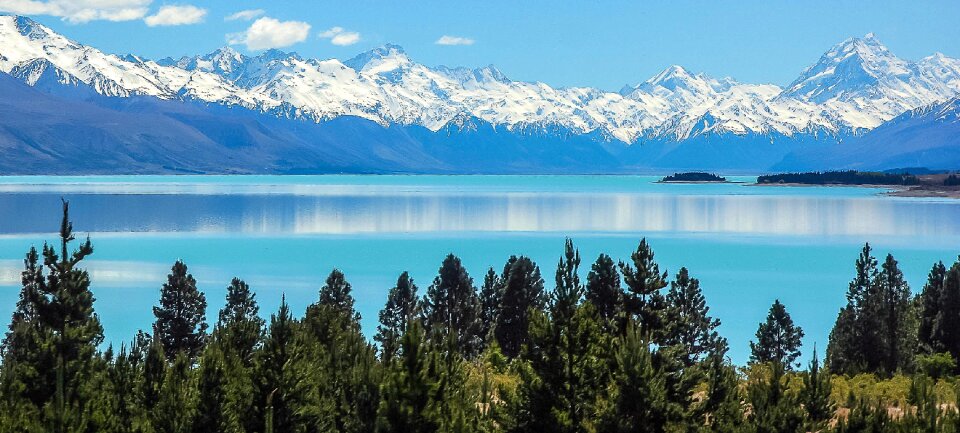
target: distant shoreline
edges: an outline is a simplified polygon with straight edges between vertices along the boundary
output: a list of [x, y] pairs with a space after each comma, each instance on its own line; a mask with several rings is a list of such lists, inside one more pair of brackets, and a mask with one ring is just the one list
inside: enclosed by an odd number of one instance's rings
[[854, 184], [816, 184], [794, 183], [750, 183], [745, 186], [770, 187], [776, 186], [797, 187], [836, 187], [859, 188], [884, 189], [888, 190], [879, 194], [884, 196], [895, 197], [934, 198], [939, 198], [960, 199], [960, 187], [931, 184], [912, 185], [908, 186], [902, 185], [876, 185]]
[[898, 188], [894, 187], [892, 191], [888, 191], [883, 195], [895, 197], [908, 197], [931, 198], [941, 198], [960, 199], [960, 187], [955, 186], [933, 185], [920, 185], [918, 186], [900, 187]]

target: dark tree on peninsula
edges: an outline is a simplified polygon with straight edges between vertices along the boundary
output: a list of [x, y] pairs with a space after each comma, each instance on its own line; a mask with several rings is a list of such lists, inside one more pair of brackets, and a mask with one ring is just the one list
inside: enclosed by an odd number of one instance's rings
[[661, 290], [668, 286], [667, 272], [661, 273], [654, 257], [654, 253], [644, 237], [640, 243], [637, 249], [631, 256], [631, 263], [620, 263], [619, 265], [624, 283], [627, 287], [624, 296], [624, 311], [641, 326], [642, 331], [650, 335], [654, 342], [659, 342], [665, 305], [664, 295]]
[[480, 303], [472, 279], [462, 264], [461, 259], [450, 253], [444, 260], [423, 301], [423, 315], [426, 328], [431, 332], [435, 330], [440, 332], [441, 340], [449, 337], [454, 339], [461, 354], [469, 358], [477, 356], [482, 338], [479, 325]]
[[180, 352], [184, 353], [191, 359], [196, 359], [204, 347], [207, 327], [205, 313], [207, 305], [204, 294], [197, 289], [196, 281], [187, 268], [183, 261], [178, 260], [173, 266], [167, 282], [161, 287], [161, 294], [160, 305], [152, 308], [156, 319], [153, 329], [154, 335], [163, 345], [165, 354], [168, 360], [172, 362]]
[[379, 312], [379, 323], [376, 335], [373, 339], [381, 345], [381, 358], [384, 362], [388, 362], [400, 351], [400, 340], [407, 331], [408, 325], [418, 316], [417, 305], [418, 301], [417, 294], [418, 289], [408, 272], [404, 272], [399, 276], [396, 285], [388, 292], [386, 306]]
[[523, 345], [527, 342], [529, 336], [530, 310], [543, 310], [546, 302], [546, 296], [544, 292], [544, 282], [541, 276], [539, 268], [531, 259], [523, 256], [518, 257], [514, 256], [506, 262], [501, 280], [503, 286], [500, 309], [496, 325], [494, 330], [497, 341], [503, 353], [511, 358], [518, 356]]
[[800, 354], [801, 341], [804, 335], [802, 328], [795, 326], [793, 320], [783, 304], [779, 300], [775, 300], [769, 311], [765, 321], [760, 324], [756, 333], [757, 342], [750, 341], [751, 355], [751, 362], [760, 363], [766, 363], [777, 362], [790, 369]]
[[592, 266], [587, 278], [585, 298], [594, 305], [600, 317], [609, 324], [613, 324], [623, 313], [623, 295], [620, 276], [615, 263], [609, 255], [601, 254]]

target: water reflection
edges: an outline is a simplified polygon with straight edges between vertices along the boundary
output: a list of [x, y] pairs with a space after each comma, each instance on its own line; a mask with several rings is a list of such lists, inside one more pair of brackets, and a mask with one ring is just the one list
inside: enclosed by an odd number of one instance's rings
[[[676, 195], [620, 193], [505, 193], [477, 194], [378, 194], [311, 196], [280, 194], [254, 195], [191, 195], [91, 194], [65, 195], [72, 203], [74, 220], [85, 230], [100, 232], [177, 232], [275, 234], [351, 234], [374, 233], [487, 232], [672, 232], [820, 236], [854, 236], [867, 235], [946, 239], [960, 238], [960, 206], [953, 202], [828, 196], [724, 195]], [[58, 225], [59, 194], [45, 193], [0, 194], [0, 234], [50, 232]]]

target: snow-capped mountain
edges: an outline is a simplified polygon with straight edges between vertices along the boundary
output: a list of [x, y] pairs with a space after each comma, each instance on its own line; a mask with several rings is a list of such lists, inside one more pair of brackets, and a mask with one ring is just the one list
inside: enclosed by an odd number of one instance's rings
[[[586, 87], [556, 88], [543, 83], [514, 81], [493, 65], [475, 69], [417, 64], [400, 46], [386, 45], [347, 59], [311, 59], [273, 49], [249, 56], [228, 47], [200, 56], [151, 60], [133, 54], [114, 55], [77, 43], [26, 17], [0, 15], [0, 70], [4, 86], [22, 94], [49, 95], [31, 117], [16, 110], [21, 101], [5, 100], [1, 93], [0, 147], [28, 152], [47, 147], [46, 155], [60, 155], [62, 124], [76, 125], [82, 117], [90, 125], [74, 129], [89, 143], [111, 143], [102, 160], [114, 160], [115, 167], [96, 168], [108, 172], [218, 171], [219, 160], [193, 159], [201, 149], [211, 155], [229, 154], [234, 148], [257, 153], [231, 156], [230, 172], [406, 171], [411, 172], [571, 172], [600, 172], [694, 168], [748, 171], [802, 166], [808, 161], [826, 164], [823, 153], [871, 152], [856, 143], [876, 143], [880, 136], [903, 141], [902, 128], [953, 129], [923, 116], [960, 93], [960, 61], [938, 53], [914, 62], [896, 57], [872, 35], [849, 39], [833, 47], [788, 86], [742, 83], [728, 77], [714, 78], [672, 65], [653, 77], [615, 92]], [[168, 126], [147, 132], [116, 124], [132, 115]], [[38, 172], [46, 165], [25, 160], [0, 170]], [[102, 117], [80, 116], [57, 107], [81, 107]], [[31, 87], [39, 94], [16, 88], [15, 84]], [[886, 153], [900, 154], [883, 143]]]
[[903, 112], [949, 98], [960, 92], [960, 61], [937, 54], [913, 63], [895, 57], [873, 35], [850, 39], [834, 47], [785, 89], [772, 84], [743, 84], [729, 78], [716, 79], [672, 65], [653, 78], [615, 93], [592, 88], [555, 88], [546, 84], [513, 81], [493, 66], [478, 69], [430, 67], [415, 62], [398, 46], [388, 44], [345, 61], [308, 59], [273, 49], [251, 57], [225, 47], [207, 55], [152, 61], [131, 55], [117, 56], [77, 43], [25, 17], [0, 16], [0, 69], [33, 85], [49, 74], [63, 85], [88, 86], [100, 95], [115, 97], [142, 95], [243, 107], [279, 116], [320, 122], [344, 116], [356, 116], [382, 124], [421, 125], [433, 131], [473, 118], [510, 130], [559, 129], [580, 134], [594, 134], [628, 143], [652, 139], [682, 140], [705, 134], [774, 134], [784, 136], [812, 133], [834, 135], [871, 129]]
[[818, 62], [804, 71], [782, 94], [782, 98], [792, 98], [818, 104], [838, 118], [842, 122], [855, 128], [872, 129], [906, 111], [943, 101], [958, 93], [960, 89], [960, 61], [946, 57], [939, 53], [916, 62], [912, 62], [895, 57], [872, 33], [862, 38], [851, 38], [832, 48], [821, 57]]

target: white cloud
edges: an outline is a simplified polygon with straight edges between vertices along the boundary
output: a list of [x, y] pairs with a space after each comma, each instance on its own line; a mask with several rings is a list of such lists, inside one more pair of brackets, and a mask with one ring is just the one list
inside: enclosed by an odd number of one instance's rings
[[127, 21], [140, 19], [146, 16], [151, 0], [0, 0], [0, 11], [5, 12], [24, 15], [46, 15], [59, 17], [66, 21], [73, 23], [84, 23], [96, 20], [119, 21]]
[[318, 37], [323, 38], [332, 38], [341, 33], [345, 31], [343, 27], [336, 26], [338, 27], [333, 27], [319, 34]]
[[172, 26], [194, 24], [202, 22], [207, 13], [207, 10], [195, 6], [189, 5], [176, 6], [168, 5], [160, 8], [156, 14], [146, 17], [144, 20], [147, 25], [151, 27], [158, 26]]
[[470, 38], [454, 36], [444, 35], [438, 39], [434, 44], [441, 45], [451, 46], [466, 45], [473, 45], [475, 41]]
[[265, 14], [265, 11], [262, 9], [252, 9], [248, 10], [242, 10], [230, 15], [225, 17], [225, 21], [233, 21], [237, 20], [248, 21], [261, 16]]
[[335, 36], [331, 39], [331, 44], [339, 46], [347, 46], [352, 45], [356, 43], [360, 40], [360, 34], [356, 32], [345, 32], [339, 34]]
[[319, 37], [325, 39], [330, 39], [331, 44], [339, 46], [348, 46], [359, 42], [361, 36], [359, 32], [347, 31], [343, 28], [338, 26], [339, 27], [333, 27], [319, 34]]
[[305, 22], [295, 21], [281, 21], [268, 17], [262, 17], [253, 22], [246, 31], [227, 35], [227, 42], [232, 45], [243, 44], [250, 50], [259, 50], [286, 47], [303, 41], [307, 38], [311, 26]]

